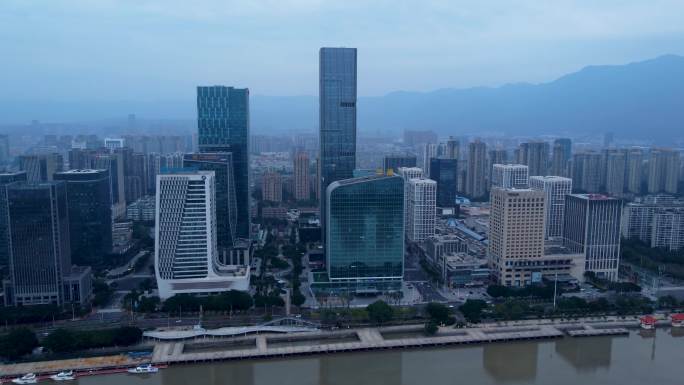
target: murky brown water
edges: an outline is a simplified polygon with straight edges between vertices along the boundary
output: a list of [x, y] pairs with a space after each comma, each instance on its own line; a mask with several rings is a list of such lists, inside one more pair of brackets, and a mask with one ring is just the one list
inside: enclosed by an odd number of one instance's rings
[[594, 384], [619, 385], [665, 385], [684, 384], [684, 330], [659, 329], [655, 332], [632, 332], [629, 336], [613, 337], [569, 338], [539, 342], [498, 344], [425, 350], [387, 351], [364, 353], [353, 353], [278, 360], [226, 362], [222, 363], [176, 366], [162, 370], [158, 374], [146, 376], [124, 375], [101, 376], [77, 380], [79, 384], [118, 385], [151, 384], [176, 385], [186, 384], [197, 385], [333, 385], [341, 384], [367, 385], [433, 385], [452, 384], [457, 385], [503, 384], [584, 385]]

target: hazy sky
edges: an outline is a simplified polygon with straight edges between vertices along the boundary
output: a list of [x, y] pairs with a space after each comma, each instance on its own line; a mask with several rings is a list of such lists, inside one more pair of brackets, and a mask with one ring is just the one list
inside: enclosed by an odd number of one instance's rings
[[358, 47], [359, 95], [378, 95], [397, 90], [429, 90], [441, 88], [547, 81], [590, 64], [620, 64], [670, 53], [684, 54], [684, 0], [581, 1], [544, 0], [492, 1], [481, 0], [461, 1], [357, 1], [275, 0], [271, 1], [191, 0], [82, 0], [62, 1], [0, 0], [0, 100], [54, 100], [58, 99], [141, 100], [193, 98], [197, 84], [222, 84], [249, 87], [254, 95], [317, 95], [317, 55], [319, 46]]

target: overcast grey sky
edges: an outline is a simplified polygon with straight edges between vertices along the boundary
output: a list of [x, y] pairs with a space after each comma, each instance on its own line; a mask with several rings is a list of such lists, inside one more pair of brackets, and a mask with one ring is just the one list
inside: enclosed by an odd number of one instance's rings
[[0, 99], [9, 100], [143, 100], [192, 98], [197, 84], [221, 84], [249, 87], [254, 95], [317, 95], [317, 53], [320, 46], [358, 47], [359, 95], [379, 95], [398, 90], [426, 91], [446, 87], [493, 86], [511, 82], [543, 82], [592, 64], [619, 64], [646, 59], [668, 53], [684, 54], [684, 0], [583, 1], [539, 0], [484, 1], [398, 1], [354, 1], [280, 0], [258, 1], [204, 0], [83, 0], [61, 1], [1, 0], [0, 5]]

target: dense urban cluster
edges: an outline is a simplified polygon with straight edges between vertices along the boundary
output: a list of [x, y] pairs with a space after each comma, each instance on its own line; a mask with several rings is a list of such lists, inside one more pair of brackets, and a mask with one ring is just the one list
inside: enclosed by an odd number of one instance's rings
[[[659, 306], [677, 308], [684, 297], [684, 214], [682, 149], [645, 146], [607, 133], [594, 137], [449, 136], [443, 139], [429, 129], [405, 129], [402, 138], [357, 132], [357, 51], [353, 48], [321, 48], [319, 56], [319, 133], [302, 132], [284, 136], [251, 133], [249, 89], [223, 86], [198, 86], [196, 128], [184, 135], [140, 135], [135, 114], [109, 136], [48, 134], [35, 143], [12, 144], [13, 137], [0, 135], [0, 256], [4, 305], [0, 316], [6, 323], [35, 325], [66, 318], [105, 324], [105, 317], [150, 327], [169, 326], [189, 313], [195, 322], [238, 323], [297, 313], [330, 325], [425, 321], [425, 334], [435, 334], [439, 325], [483, 320], [568, 315], [642, 313]], [[59, 328], [40, 339], [53, 352], [135, 343], [141, 338], [140, 329], [112, 329], [98, 336]], [[16, 358], [28, 352], [7, 347], [27, 331], [21, 328], [0, 343], [6, 357]], [[28, 333], [31, 347], [39, 346], [35, 335]]]

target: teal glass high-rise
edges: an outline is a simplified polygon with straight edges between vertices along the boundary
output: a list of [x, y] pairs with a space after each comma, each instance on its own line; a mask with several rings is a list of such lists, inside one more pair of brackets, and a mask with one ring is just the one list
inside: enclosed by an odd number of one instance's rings
[[404, 182], [401, 177], [379, 175], [335, 181], [328, 186], [326, 193], [329, 204], [327, 208], [326, 247], [327, 270], [329, 282], [334, 285], [357, 293], [398, 290], [403, 276], [404, 238]]
[[198, 132], [198, 142], [200, 152], [209, 153], [221, 153], [228, 152], [232, 154], [233, 174], [235, 185], [235, 199], [237, 210], [237, 220], [234, 234], [238, 238], [250, 239], [249, 163], [249, 141], [250, 137], [249, 110], [249, 90], [223, 86], [199, 86], [197, 90]]
[[[319, 54], [319, 116], [320, 140], [321, 180], [317, 181], [320, 185], [320, 191], [325, 192], [327, 188], [332, 182], [353, 177], [356, 160], [356, 117], [357, 81], [357, 50], [353, 48], [321, 48]], [[325, 197], [321, 197], [321, 221], [324, 243], [326, 234], [325, 228], [326, 224], [325, 212], [326, 202]]]

